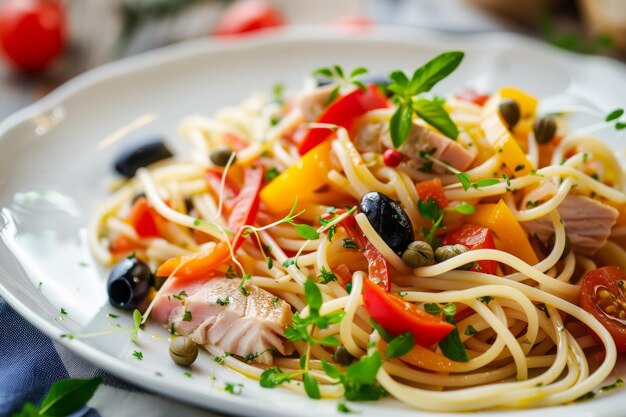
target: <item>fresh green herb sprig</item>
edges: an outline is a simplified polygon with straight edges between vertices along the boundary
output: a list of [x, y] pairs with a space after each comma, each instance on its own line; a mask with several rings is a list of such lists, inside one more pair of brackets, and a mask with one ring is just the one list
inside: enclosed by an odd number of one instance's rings
[[457, 127], [445, 110], [441, 99], [431, 99], [421, 95], [431, 90], [436, 84], [454, 71], [460, 64], [464, 56], [463, 52], [454, 51], [441, 54], [417, 69], [413, 74], [410, 80], [403, 71], [395, 71], [390, 74], [391, 84], [386, 88], [393, 93], [392, 100], [396, 103], [397, 108], [390, 121], [390, 132], [393, 145], [398, 149], [406, 140], [412, 127], [412, 115], [415, 114], [450, 138], [456, 140], [459, 132]]
[[322, 67], [314, 71], [312, 75], [322, 77], [336, 82], [337, 86], [332, 90], [326, 102], [326, 106], [333, 102], [338, 97], [341, 90], [343, 88], [353, 85], [366, 92], [366, 85], [358, 79], [369, 71], [365, 67], [359, 67], [354, 69], [348, 73], [339, 65], [334, 65], [330, 67]]
[[21, 410], [12, 414], [12, 417], [54, 416], [64, 416], [69, 415], [79, 410], [88, 402], [102, 382], [102, 378], [98, 377], [91, 379], [67, 379], [58, 381], [52, 384], [46, 396], [43, 400], [39, 407], [29, 402], [23, 405]]
[[443, 314], [445, 320], [456, 327], [443, 339], [439, 342], [439, 346], [443, 354], [450, 359], [460, 362], [465, 362], [469, 361], [469, 356], [460, 338], [460, 334], [456, 325], [455, 317], [456, 311], [456, 305], [452, 303], [448, 303], [442, 309], [438, 304], [432, 303], [424, 306], [426, 312], [430, 314]]
[[335, 383], [344, 385], [345, 394], [345, 398], [350, 401], [370, 401], [377, 400], [386, 394], [385, 390], [376, 382], [376, 376], [383, 362], [383, 358], [378, 350], [374, 350], [371, 354], [362, 357], [359, 361], [352, 364], [343, 372], [323, 359], [322, 364], [323, 368], [327, 375], [335, 380]]
[[439, 247], [440, 243], [439, 239], [435, 237], [435, 232], [443, 226], [444, 212], [432, 197], [425, 201], [420, 199], [418, 202], [418, 210], [421, 216], [432, 223], [432, 227], [429, 229], [423, 226], [421, 230], [424, 240], [434, 248]]
[[232, 395], [241, 395], [242, 393], [243, 388], [243, 384], [239, 383], [234, 383], [226, 382], [225, 384], [224, 391], [229, 393]]
[[[500, 180], [496, 178], [488, 178], [480, 180], [476, 182], [472, 182], [471, 177], [465, 173], [461, 172], [456, 174], [456, 175], [459, 180], [465, 191], [467, 191], [471, 188], [478, 189], [484, 187], [495, 185], [500, 183]], [[510, 185], [510, 181], [505, 177], [508, 185]]]
[[621, 119], [624, 114], [624, 109], [618, 108], [609, 113], [605, 118], [605, 122], [610, 123], [614, 123], [615, 130], [621, 130], [626, 129], [626, 120]]
[[326, 270], [324, 266], [320, 271], [320, 275], [318, 275], [318, 278], [319, 282], [323, 284], [327, 284], [332, 281], [337, 281], [338, 279], [336, 275], [331, 271]]

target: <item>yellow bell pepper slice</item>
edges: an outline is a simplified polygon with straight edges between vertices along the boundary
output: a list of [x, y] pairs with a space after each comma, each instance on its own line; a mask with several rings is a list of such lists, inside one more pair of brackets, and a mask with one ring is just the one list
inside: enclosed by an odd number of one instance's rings
[[521, 120], [523, 122], [534, 117], [537, 105], [537, 99], [519, 90], [508, 87], [499, 90], [486, 104], [482, 113], [481, 120], [481, 127], [484, 132], [487, 139], [497, 153], [499, 153], [503, 162], [512, 173], [517, 176], [530, 174], [532, 170], [536, 168], [528, 159], [509, 129], [506, 123], [500, 116], [499, 105], [503, 99], [510, 99], [516, 101], [520, 108]]
[[498, 248], [519, 258], [531, 265], [536, 265], [539, 261], [532, 247], [525, 231], [517, 220], [504, 201], [500, 200], [497, 204], [480, 204], [476, 206], [476, 212], [467, 217], [467, 223], [475, 224], [489, 229], [495, 233], [502, 247]]
[[301, 157], [299, 161], [284, 171], [261, 190], [260, 195], [261, 199], [272, 212], [279, 214], [287, 213], [293, 205], [296, 195], [300, 206], [309, 203], [318, 202], [318, 196], [315, 191], [328, 184], [328, 174], [331, 168], [330, 157], [331, 141], [326, 140]]

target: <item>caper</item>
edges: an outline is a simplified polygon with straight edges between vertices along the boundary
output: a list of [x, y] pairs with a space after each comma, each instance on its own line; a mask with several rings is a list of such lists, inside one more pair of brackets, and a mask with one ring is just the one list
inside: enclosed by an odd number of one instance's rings
[[198, 346], [192, 339], [186, 336], [178, 336], [171, 340], [169, 350], [170, 356], [175, 363], [182, 366], [187, 366], [192, 364], [196, 359], [198, 355]]
[[[569, 238], [566, 234], [565, 237], [565, 244], [564, 249], [560, 258], [560, 260], [562, 260], [566, 258], [569, 253], [571, 249], [571, 243]], [[553, 232], [548, 239], [547, 244], [548, 252], [551, 253], [555, 245], [556, 240], [556, 236]]]
[[232, 148], [228, 146], [224, 145], [225, 146], [220, 146], [214, 149], [210, 154], [210, 158], [211, 162], [217, 166], [224, 167], [226, 166], [233, 152]]
[[557, 128], [557, 123], [554, 117], [548, 116], [544, 116], [546, 117], [539, 118], [535, 120], [533, 127], [534, 134], [536, 139], [539, 144], [546, 144], [550, 142], [555, 135]]
[[432, 248], [426, 241], [414, 241], [408, 245], [407, 249], [403, 252], [402, 257], [403, 262], [411, 268], [433, 265], [435, 262], [435, 256]]
[[333, 361], [338, 364], [346, 366], [351, 364], [355, 358], [351, 355], [347, 348], [343, 345], [338, 345], [332, 357]]
[[[443, 262], [463, 253], [470, 251], [466, 246], [459, 244], [454, 245], [448, 245], [442, 246], [436, 249], [435, 253], [435, 257], [438, 262]], [[464, 268], [468, 266], [469, 265], [465, 265]], [[471, 267], [471, 263], [469, 266]]]
[[505, 99], [500, 102], [499, 107], [500, 115], [508, 125], [509, 128], [512, 128], [519, 122], [521, 115], [520, 109], [518, 103], [513, 100], [509, 99]]

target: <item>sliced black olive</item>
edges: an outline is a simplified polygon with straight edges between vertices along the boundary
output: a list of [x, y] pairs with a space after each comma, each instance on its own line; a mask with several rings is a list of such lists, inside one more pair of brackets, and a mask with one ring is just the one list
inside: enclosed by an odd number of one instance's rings
[[406, 248], [413, 240], [414, 236], [413, 227], [408, 216], [399, 204], [380, 192], [371, 192], [366, 194], [361, 198], [360, 205], [360, 209], [366, 216], [374, 229], [393, 251], [399, 254], [403, 252]]
[[139, 168], [147, 166], [158, 161], [172, 157], [172, 154], [162, 140], [155, 140], [142, 143], [142, 144], [126, 150], [118, 155], [115, 161], [115, 170], [122, 175], [129, 178], [133, 176]]
[[115, 265], [109, 275], [107, 287], [109, 299], [109, 303], [114, 307], [126, 310], [134, 310], [148, 294], [151, 286], [152, 278], [151, 271], [147, 264], [135, 257], [123, 259]]

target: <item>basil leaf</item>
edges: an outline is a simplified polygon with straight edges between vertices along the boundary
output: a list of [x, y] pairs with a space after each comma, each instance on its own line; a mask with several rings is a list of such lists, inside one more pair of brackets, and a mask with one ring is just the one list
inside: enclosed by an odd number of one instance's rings
[[318, 382], [307, 372], [303, 376], [304, 388], [309, 398], [316, 399], [321, 399], [321, 395]]
[[342, 378], [342, 373], [335, 367], [329, 363], [324, 359], [322, 359], [322, 366], [326, 374], [330, 377], [338, 380]]
[[281, 372], [278, 368], [270, 368], [263, 372], [260, 377], [260, 386], [267, 388], [272, 388], [283, 383], [291, 380], [290, 374], [285, 373]]
[[418, 202], [418, 210], [420, 214], [423, 218], [432, 222], [436, 222], [441, 215], [441, 210], [439, 206], [435, 200], [431, 196], [427, 201], [421, 200], [421, 198]]
[[461, 172], [456, 174], [457, 177], [461, 183], [465, 191], [466, 191], [472, 186], [472, 182], [470, 177], [468, 174], [464, 173]]
[[466, 202], [461, 202], [461, 203], [453, 207], [453, 210], [464, 215], [469, 215], [473, 214], [477, 211], [476, 210], [474, 206]]
[[608, 122], [615, 120], [622, 116], [624, 114], [624, 110], [620, 108], [614, 110], [606, 116], [605, 121]]
[[402, 104], [401, 103], [394, 113], [390, 121], [390, 133], [393, 145], [395, 148], [399, 148], [406, 140], [409, 134], [412, 124], [412, 113], [413, 111], [410, 106]]
[[412, 332], [408, 332], [396, 337], [392, 340], [388, 344], [385, 358], [388, 360], [396, 357], [400, 357], [408, 353], [415, 345]]
[[358, 67], [351, 71], [351, 72], [349, 76], [351, 79], [367, 73], [368, 71], [366, 68], [362, 67]]
[[349, 366], [347, 369], [346, 377], [350, 380], [358, 384], [368, 385], [374, 383], [378, 371], [382, 364], [380, 352], [376, 350], [371, 354], [363, 357], [357, 362]]
[[443, 354], [448, 358], [458, 362], [465, 362], [469, 361], [469, 356], [460, 338], [458, 328], [455, 327], [446, 337], [439, 342], [439, 346]]
[[431, 90], [433, 86], [453, 72], [459, 65], [464, 57], [464, 53], [459, 51], [453, 51], [442, 53], [416, 70], [413, 75], [408, 87], [410, 95], [414, 95]]
[[51, 386], [39, 409], [39, 414], [51, 417], [63, 417], [75, 412], [84, 406], [93, 395], [98, 387], [102, 382], [102, 378], [99, 377], [91, 379], [67, 379], [55, 382]]
[[459, 132], [457, 127], [448, 114], [440, 102], [435, 101], [424, 98], [420, 98], [413, 101], [413, 111], [421, 118], [429, 124], [437, 129], [446, 136], [454, 140], [457, 139]]
[[500, 180], [496, 178], [487, 178], [478, 181], [471, 186], [475, 188], [476, 189], [493, 185], [501, 183], [500, 182]]
[[617, 130], [621, 130], [626, 129], [626, 123], [618, 122], [615, 125], [615, 129]]
[[305, 297], [308, 305], [310, 309], [310, 317], [317, 317], [319, 314], [319, 310], [323, 302], [322, 296], [320, 290], [314, 281], [309, 277], [305, 283]]
[[405, 73], [401, 71], [393, 71], [389, 76], [389, 77], [395, 84], [403, 89], [406, 88], [409, 83], [409, 80]]
[[316, 229], [311, 226], [304, 224], [293, 224], [294, 227], [297, 233], [303, 238], [307, 240], [315, 240], [319, 238], [319, 234], [316, 230]]
[[377, 331], [381, 338], [387, 342], [389, 342], [392, 340], [392, 336], [378, 323], [371, 318], [370, 317], [370, 322], [372, 325]]

